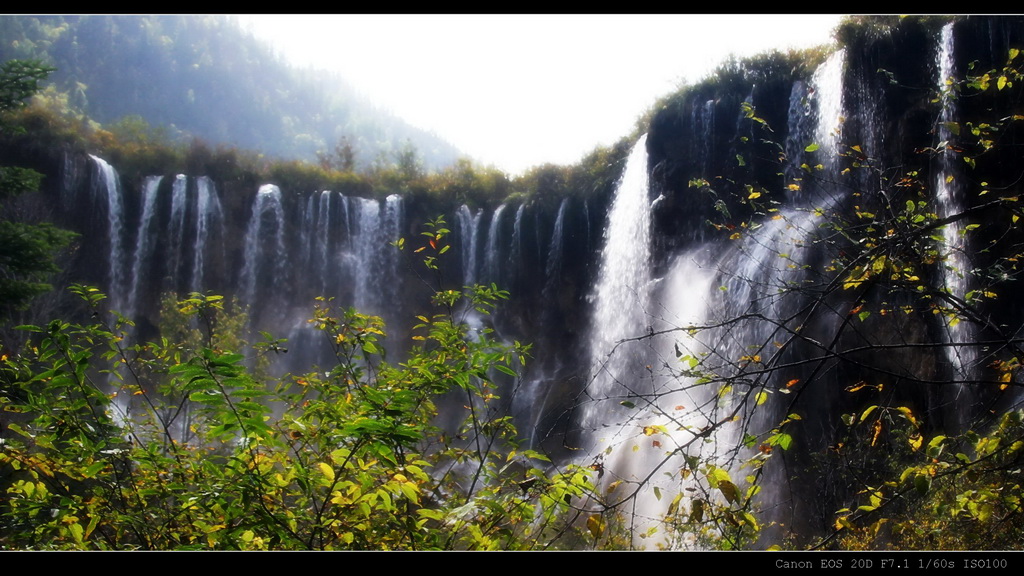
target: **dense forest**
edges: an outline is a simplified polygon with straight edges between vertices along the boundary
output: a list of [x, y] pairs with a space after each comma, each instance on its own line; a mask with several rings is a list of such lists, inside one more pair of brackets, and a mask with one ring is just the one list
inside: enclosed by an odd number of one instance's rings
[[[305, 74], [290, 70], [226, 19], [224, 18], [5, 17], [0, 93], [0, 310], [5, 322], [0, 335], [0, 549], [716, 549], [916, 550], [1018, 549], [1022, 543], [1024, 415], [1021, 405], [1024, 310], [1015, 296], [1024, 244], [1020, 200], [1024, 19], [1013, 17], [855, 17], [838, 27], [835, 46], [726, 61], [710, 77], [653, 103], [639, 130], [569, 166], [541, 165], [516, 178], [466, 160], [428, 162], [431, 147], [403, 134], [359, 130], [339, 92], [297, 90]], [[148, 85], [135, 79], [139, 66], [168, 76]], [[198, 104], [209, 98], [236, 108], [215, 113]]]

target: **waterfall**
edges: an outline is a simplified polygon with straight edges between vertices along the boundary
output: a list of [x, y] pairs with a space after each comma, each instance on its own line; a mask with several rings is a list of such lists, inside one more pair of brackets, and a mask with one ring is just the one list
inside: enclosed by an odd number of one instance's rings
[[171, 210], [168, 234], [171, 248], [169, 258], [169, 273], [172, 280], [171, 288], [176, 290], [179, 282], [182, 278], [182, 262], [184, 261], [185, 241], [184, 242], [186, 215], [188, 200], [188, 180], [186, 175], [178, 173], [172, 185]]
[[330, 293], [331, 279], [333, 268], [331, 260], [331, 245], [330, 238], [332, 228], [331, 215], [331, 191], [326, 190], [321, 192], [318, 205], [315, 237], [316, 257], [314, 265], [317, 275], [320, 279], [320, 294], [326, 296]]
[[477, 283], [477, 256], [478, 232], [483, 210], [479, 209], [474, 216], [468, 206], [463, 203], [457, 214], [459, 226], [461, 244], [463, 279], [463, 286], [470, 286]]
[[[953, 26], [951, 22], [942, 28], [938, 53], [938, 70], [937, 87], [940, 94], [941, 108], [937, 123], [939, 166], [934, 178], [937, 217], [944, 218], [962, 212], [966, 207], [963, 202], [960, 161], [951, 144], [953, 136], [950, 125], [958, 120], [955, 96], [952, 92], [952, 84], [955, 80], [953, 41]], [[964, 235], [964, 223], [959, 220], [942, 227], [942, 235], [946, 250], [946, 259], [940, 270], [943, 287], [954, 297], [962, 299], [969, 289], [970, 258]], [[946, 346], [946, 355], [953, 369], [955, 379], [969, 380], [977, 355], [975, 349], [969, 346]], [[968, 342], [972, 336], [969, 324], [944, 316], [946, 343]]]
[[[391, 194], [385, 198], [384, 215], [379, 242], [380, 258], [382, 262], [381, 269], [384, 284], [382, 292], [383, 304], [390, 311], [394, 313], [397, 309], [399, 289], [401, 280], [398, 268], [399, 261], [398, 250], [391, 244], [399, 239], [402, 233], [403, 211], [403, 197], [397, 194]], [[394, 320], [395, 316], [393, 314], [387, 317], [389, 321]]]
[[277, 186], [268, 184], [260, 187], [257, 193], [244, 241], [244, 261], [240, 278], [242, 301], [251, 305], [262, 302], [262, 298], [278, 293], [279, 282], [287, 265], [284, 238], [284, 215], [281, 203], [281, 191]]
[[302, 221], [299, 233], [300, 235], [299, 244], [303, 267], [309, 269], [315, 267], [316, 257], [313, 237], [315, 228], [317, 206], [316, 199], [317, 195], [314, 193], [307, 198]]
[[816, 123], [813, 122], [813, 108], [811, 104], [811, 95], [806, 83], [798, 80], [794, 82], [791, 89], [787, 114], [787, 124], [789, 128], [785, 142], [785, 152], [787, 161], [785, 167], [786, 184], [793, 187], [787, 187], [791, 197], [796, 198], [803, 197], [798, 192], [802, 187], [804, 173], [801, 168], [802, 160], [805, 155], [805, 150]]
[[402, 215], [402, 197], [393, 194], [387, 197], [383, 205], [377, 200], [354, 198], [358, 204], [356, 232], [352, 242], [355, 255], [355, 294], [354, 298], [355, 306], [360, 312], [380, 315], [395, 309], [395, 299], [398, 293], [397, 250], [390, 244], [399, 238]]
[[698, 155], [697, 164], [700, 168], [702, 174], [707, 174], [710, 168], [710, 164], [713, 157], [714, 119], [715, 101], [710, 99], [702, 103], [695, 100], [691, 115], [695, 133], [698, 137], [697, 143]]
[[190, 292], [203, 292], [205, 277], [205, 257], [212, 234], [218, 237], [222, 236], [220, 229], [223, 225], [223, 212], [213, 183], [207, 176], [202, 176], [196, 179], [197, 189], [196, 236], [193, 253], [192, 282]]
[[591, 299], [593, 306], [589, 347], [591, 358], [590, 384], [587, 388], [588, 401], [582, 405], [582, 423], [585, 428], [611, 424], [619, 401], [645, 392], [633, 378], [642, 373], [646, 357], [645, 344], [634, 342], [617, 345], [622, 340], [644, 336], [649, 331], [650, 322], [647, 316], [650, 275], [650, 208], [646, 143], [646, 134], [635, 145], [627, 161], [623, 174], [618, 183], [605, 230], [599, 275]]
[[[333, 262], [334, 248], [331, 241], [334, 223], [332, 221], [332, 192], [327, 189], [318, 193], [313, 193], [307, 198], [300, 235], [300, 258], [302, 269], [306, 271], [306, 276], [310, 278], [318, 296], [331, 296], [334, 288], [335, 262]], [[344, 197], [339, 200], [344, 204]]]
[[154, 219], [158, 190], [163, 177], [157, 176], [150, 176], [145, 179], [143, 185], [143, 210], [140, 222], [132, 268], [131, 287], [125, 313], [127, 317], [134, 319], [136, 314], [140, 289], [147, 266], [151, 263], [157, 239], [157, 231], [154, 225]]
[[509, 261], [510, 269], [513, 273], [517, 280], [520, 273], [519, 268], [522, 258], [522, 220], [525, 208], [525, 204], [521, 204], [517, 209], [513, 224], [513, 232], [511, 240], [511, 245]]
[[506, 207], [506, 204], [501, 204], [495, 209], [490, 222], [485, 248], [483, 277], [483, 281], [487, 283], [494, 283], [501, 286], [503, 281], [500, 254], [501, 237], [500, 235], [501, 217]]
[[[632, 498], [629, 523], [635, 546], [682, 545], [681, 535], [658, 532], [669, 502], [656, 497], [654, 487], [668, 494], [688, 494], [682, 456], [695, 456], [741, 477], [734, 468], [741, 459], [743, 433], [751, 426], [758, 426], [768, 408], [745, 402], [747, 389], [731, 391], [720, 378], [731, 376], [758, 388], [769, 385], [750, 364], [769, 361], [778, 352], [770, 346], [784, 326], [791, 331], [799, 321], [800, 292], [792, 290], [810, 275], [808, 240], [816, 231], [815, 201], [830, 207], [840, 198], [823, 183], [819, 197], [805, 199], [809, 204], [784, 207], [724, 247], [716, 240], [689, 247], [674, 258], [664, 279], [652, 282], [649, 267], [649, 204], [646, 177], [646, 157], [635, 150], [617, 189], [609, 215], [594, 302], [594, 318], [590, 340], [592, 379], [583, 408], [584, 433], [599, 429], [602, 442], [592, 447], [588, 457], [600, 462], [605, 490], [617, 481], [644, 489], [620, 496]], [[790, 114], [789, 133], [800, 139], [813, 136], [826, 158], [838, 149], [842, 116], [842, 52], [819, 67], [811, 81], [816, 113], [808, 117], [804, 88], [794, 89], [800, 112]], [[637, 162], [644, 176], [629, 174]], [[735, 320], [746, 315], [773, 320]], [[802, 163], [802, 154], [792, 154], [790, 162]], [[721, 323], [721, 327], [690, 330], [695, 326], [712, 326]], [[700, 432], [710, 427], [714, 431], [706, 437]], [[708, 383], [704, 375], [717, 375]], [[689, 495], [680, 504], [689, 505]]]
[[357, 309], [364, 313], [378, 313], [377, 307], [378, 301], [375, 297], [377, 293], [375, 281], [379, 276], [377, 267], [381, 217], [379, 201], [370, 199], [356, 198], [357, 205], [356, 222], [356, 234], [353, 240], [353, 249], [356, 254], [355, 263], [356, 268], [354, 276], [355, 283], [354, 304]]
[[127, 288], [125, 279], [124, 232], [124, 203], [119, 176], [111, 165], [99, 157], [90, 156], [96, 169], [96, 176], [93, 182], [92, 193], [93, 202], [104, 205], [108, 218], [107, 235], [109, 242], [109, 261], [108, 293], [111, 309], [119, 312], [125, 309]]
[[819, 204], [816, 208], [825, 208], [834, 206], [841, 198], [834, 183], [838, 178], [838, 164], [844, 116], [843, 91], [843, 77], [845, 61], [845, 51], [840, 50], [830, 55], [825, 62], [816, 69], [811, 79], [811, 85], [816, 105], [816, 115], [814, 125], [814, 142], [818, 147], [815, 156], [822, 167], [821, 174], [817, 179], [821, 184], [817, 192], [819, 202], [824, 202], [824, 206]]
[[542, 293], [543, 301], [549, 310], [557, 308], [558, 296], [558, 285], [561, 280], [563, 244], [563, 232], [565, 215], [569, 201], [569, 197], [562, 199], [556, 218], [549, 247], [545, 271], [546, 282]]

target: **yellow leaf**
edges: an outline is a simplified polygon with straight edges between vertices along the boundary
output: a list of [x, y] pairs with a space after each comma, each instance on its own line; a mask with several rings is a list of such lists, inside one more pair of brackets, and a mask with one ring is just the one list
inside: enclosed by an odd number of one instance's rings
[[874, 422], [873, 429], [873, 435], [871, 445], [873, 448], [877, 443], [881, 435], [883, 428], [883, 424], [881, 419], [879, 419]]
[[902, 413], [905, 417], [909, 421], [916, 426], [918, 424], [912, 413], [911, 409], [907, 407], [897, 407], [897, 410]]
[[643, 430], [644, 435], [649, 436], [656, 434], [667, 434], [667, 431], [665, 427], [660, 425], [650, 425], [644, 427]]
[[604, 523], [600, 515], [594, 514], [587, 518], [587, 526], [593, 537], [596, 539], [600, 538], [604, 530]]
[[335, 474], [333, 468], [327, 463], [322, 462], [318, 464], [321, 471], [327, 479], [331, 482], [333, 482], [335, 478]]
[[909, 438], [909, 442], [913, 450], [915, 451], [919, 450], [923, 443], [923, 437], [919, 434], [914, 434]]

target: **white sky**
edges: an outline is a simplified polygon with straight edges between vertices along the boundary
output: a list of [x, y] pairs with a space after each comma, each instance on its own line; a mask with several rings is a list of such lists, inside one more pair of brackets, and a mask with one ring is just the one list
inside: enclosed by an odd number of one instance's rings
[[337, 71], [376, 104], [415, 125], [435, 132], [475, 159], [514, 174], [543, 163], [572, 164], [597, 146], [610, 144], [630, 132], [638, 118], [660, 98], [685, 82], [698, 82], [731, 54], [744, 57], [771, 49], [799, 48], [828, 43], [841, 15], [516, 15], [247, 15], [240, 20], [258, 36], [272, 42], [293, 64]]

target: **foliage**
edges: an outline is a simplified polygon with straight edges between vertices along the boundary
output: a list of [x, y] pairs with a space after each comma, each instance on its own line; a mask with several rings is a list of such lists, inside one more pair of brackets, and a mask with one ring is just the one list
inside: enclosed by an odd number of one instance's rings
[[467, 158], [461, 158], [453, 164], [434, 175], [427, 181], [427, 190], [430, 195], [454, 206], [465, 204], [476, 206], [500, 203], [510, 192], [509, 178], [502, 172], [492, 167], [480, 167]]
[[[48, 223], [33, 223], [12, 221], [4, 205], [0, 205], [0, 253], [0, 317], [5, 317], [13, 310], [26, 307], [32, 298], [51, 289], [46, 279], [57, 270], [53, 260], [56, 253], [69, 243], [73, 235]], [[38, 85], [52, 70], [34, 61], [9, 61], [0, 66], [0, 114], [6, 114], [23, 107], [25, 99], [37, 91]], [[37, 191], [43, 176], [33, 170], [14, 166], [2, 166], [0, 170], [0, 201], [9, 207], [12, 198]], [[5, 117], [0, 125], [0, 131], [17, 133], [20, 127], [11, 126]]]
[[38, 91], [40, 82], [46, 78], [54, 69], [45, 66], [37, 61], [10, 60], [0, 65], [0, 115], [24, 106], [24, 100]]
[[[587, 469], [551, 469], [541, 454], [518, 448], [515, 427], [500, 413], [495, 380], [516, 378], [528, 348], [497, 343], [486, 329], [471, 336], [455, 315], [461, 301], [476, 311], [490, 311], [506, 294], [492, 286], [436, 293], [437, 313], [418, 316], [412, 353], [402, 363], [385, 362], [386, 332], [382, 319], [352, 310], [335, 310], [329, 300], [319, 299], [310, 323], [330, 343], [336, 362], [332, 367], [274, 378], [248, 368], [254, 360], [227, 348], [242, 345], [237, 335], [245, 319], [228, 313], [220, 296], [193, 294], [164, 309], [164, 336], [158, 341], [128, 345], [131, 324], [116, 314], [108, 324], [101, 292], [77, 285], [73, 289], [94, 311], [92, 324], [76, 324], [56, 320], [44, 326], [23, 326], [37, 337], [29, 348], [2, 358], [0, 399], [8, 416], [0, 446], [0, 480], [6, 497], [0, 511], [0, 548], [111, 549], [525, 549], [551, 546], [571, 531], [573, 499], [591, 488]], [[422, 249], [430, 269], [447, 250], [445, 222], [437, 219], [425, 233]], [[440, 408], [461, 413], [462, 426], [451, 432], [434, 427]], [[273, 354], [286, 344], [267, 335], [253, 347], [257, 354]]]
[[[1015, 187], [981, 181], [977, 183], [963, 183], [978, 200], [962, 212], [939, 216], [924, 202], [907, 200], [905, 206], [893, 210], [892, 228], [859, 227], [865, 250], [858, 263], [848, 268], [844, 288], [854, 290], [866, 282], [888, 287], [890, 292], [910, 291], [952, 330], [961, 323], [969, 326], [968, 341], [952, 341], [951, 345], [984, 346], [986, 369], [968, 380], [948, 383], [963, 394], [984, 399], [985, 410], [959, 427], [947, 426], [942, 430], [926, 421], [928, 413], [903, 405], [889, 407], [873, 405], [845, 417], [852, 436], [858, 429], [868, 452], [881, 446], [886, 435], [897, 445], [888, 473], [863, 488], [858, 495], [858, 505], [838, 511], [834, 536], [841, 546], [948, 549], [1019, 549], [1024, 531], [1024, 484], [1021, 480], [1022, 413], [1019, 407], [1019, 366], [1024, 355], [1012, 324], [994, 318], [992, 310], [1006, 309], [1006, 299], [1019, 275], [1018, 262], [1024, 254], [1019, 221], [1022, 212]], [[933, 152], [960, 159], [968, 171], [1002, 156], [1024, 116], [1003, 116], [945, 124], [950, 140], [941, 142]], [[991, 103], [1004, 96], [1016, 98], [1024, 76], [1019, 49], [1009, 49], [1005, 65], [985, 71], [973, 71], [961, 82], [949, 81], [946, 91], [947, 98], [968, 98]], [[919, 282], [930, 262], [941, 265], [951, 273], [969, 273], [970, 290], [961, 295], [950, 289], [933, 290]], [[950, 227], [965, 241], [986, 244], [984, 264], [968, 272], [948, 247]], [[912, 173], [893, 186], [921, 185]]]

